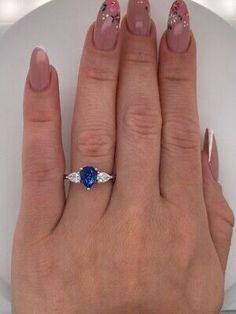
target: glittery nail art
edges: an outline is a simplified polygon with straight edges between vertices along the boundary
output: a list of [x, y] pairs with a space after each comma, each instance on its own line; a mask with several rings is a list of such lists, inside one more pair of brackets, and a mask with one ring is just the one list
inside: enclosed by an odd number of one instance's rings
[[115, 44], [117, 40], [117, 36], [119, 31], [120, 17], [120, 6], [118, 0], [106, 0], [102, 5], [99, 11], [96, 22], [94, 32], [94, 38], [95, 46], [99, 49], [108, 50], [114, 48]]
[[150, 10], [150, 5], [149, 0], [129, 0], [128, 10], [127, 14], [127, 18], [129, 29], [131, 32], [137, 35], [148, 35], [150, 32], [151, 25]]
[[187, 49], [189, 44], [190, 38], [190, 23], [189, 12], [186, 3], [182, 0], [176, 0], [173, 4], [170, 10], [168, 21], [167, 34], [167, 38], [169, 46], [173, 51], [178, 52], [182, 52]]
[[176, 24], [180, 23], [184, 25], [182, 26], [185, 28], [189, 26], [189, 13], [186, 5], [183, 0], [178, 0], [174, 2], [171, 8], [168, 21], [168, 30], [172, 30], [175, 26], [176, 28]]
[[100, 11], [102, 12], [101, 15], [102, 20], [104, 21], [108, 20], [109, 23], [116, 23], [116, 27], [117, 29], [119, 28], [120, 18], [120, 8], [119, 4], [117, 0], [106, 0], [102, 5]]

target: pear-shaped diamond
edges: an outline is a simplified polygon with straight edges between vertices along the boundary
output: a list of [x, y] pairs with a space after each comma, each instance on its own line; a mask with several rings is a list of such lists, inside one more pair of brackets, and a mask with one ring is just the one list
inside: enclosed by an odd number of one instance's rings
[[99, 172], [98, 175], [97, 179], [98, 183], [105, 183], [112, 179], [112, 178], [113, 177], [108, 174], [104, 172]]
[[80, 183], [81, 179], [80, 177], [80, 173], [76, 172], [69, 174], [67, 177], [68, 180], [73, 183]]

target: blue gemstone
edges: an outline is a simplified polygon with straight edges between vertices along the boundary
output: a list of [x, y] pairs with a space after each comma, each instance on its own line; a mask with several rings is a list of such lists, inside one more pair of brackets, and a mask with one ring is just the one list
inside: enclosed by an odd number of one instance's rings
[[80, 172], [81, 181], [87, 189], [90, 189], [97, 181], [98, 172], [97, 171], [94, 167], [86, 166], [88, 167], [84, 167]]

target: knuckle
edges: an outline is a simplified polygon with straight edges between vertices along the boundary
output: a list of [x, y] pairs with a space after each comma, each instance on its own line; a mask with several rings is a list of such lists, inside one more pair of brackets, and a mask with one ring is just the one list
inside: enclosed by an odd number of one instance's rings
[[188, 117], [182, 116], [178, 118], [177, 114], [175, 118], [169, 119], [165, 122], [164, 127], [164, 140], [162, 144], [162, 148], [170, 152], [175, 154], [184, 150], [187, 153], [197, 152], [200, 148], [200, 141], [199, 128], [198, 124], [195, 120]]
[[114, 67], [110, 67], [102, 62], [100, 63], [95, 62], [94, 64], [92, 63], [87, 63], [84, 65], [83, 65], [81, 69], [83, 74], [84, 74], [87, 79], [92, 81], [99, 82], [112, 82], [116, 81], [117, 77], [116, 70], [115, 72]]
[[110, 156], [113, 154], [115, 145], [115, 141], [114, 136], [112, 131], [101, 129], [91, 129], [89, 130], [81, 131], [78, 136], [76, 142], [76, 149], [81, 156], [92, 157], [103, 157]]
[[127, 110], [125, 116], [124, 122], [129, 130], [135, 134], [143, 136], [157, 136], [160, 132], [162, 125], [162, 118], [159, 110], [156, 104], [146, 101], [148, 102], [137, 103], [127, 106]]
[[57, 96], [49, 89], [40, 93], [31, 92], [31, 91], [26, 94], [24, 101], [24, 109], [25, 123], [50, 122], [59, 121], [60, 119], [59, 108], [58, 103], [59, 105], [59, 100]]
[[128, 50], [124, 56], [123, 62], [128, 64], [135, 65], [141, 65], [156, 66], [157, 62], [155, 51], [155, 49], [148, 49], [148, 47], [143, 47], [143, 49], [137, 48], [132, 47], [132, 50]]
[[194, 72], [189, 70], [190, 71], [179, 71], [179, 69], [177, 68], [175, 68], [170, 71], [165, 73], [162, 78], [162, 81], [170, 88], [175, 88], [177, 91], [180, 87], [181, 89], [183, 86], [183, 84], [185, 88], [190, 87], [195, 82], [195, 78], [193, 75]]
[[[169, 88], [174, 86], [178, 87], [180, 84], [180, 87], [183, 83], [186, 89], [189, 84], [189, 86], [196, 81], [196, 71], [195, 52], [193, 55], [191, 54], [188, 55], [184, 54], [175, 55], [171, 60], [168, 51], [168, 55], [164, 54], [161, 51], [160, 57], [162, 61], [160, 64], [160, 73], [159, 77], [162, 84], [169, 87]], [[169, 59], [169, 63], [164, 61]]]
[[31, 138], [33, 139], [29, 139], [28, 143], [25, 148], [25, 156], [23, 159], [23, 168], [22, 166], [23, 178], [28, 182], [38, 182], [36, 183], [44, 182], [48, 182], [58, 180], [62, 178], [64, 174], [64, 157], [62, 152], [60, 148], [54, 143], [48, 143], [36, 137]]
[[63, 172], [64, 167], [63, 165], [59, 166], [55, 166], [55, 164], [44, 160], [45, 161], [34, 161], [34, 162], [23, 165], [23, 177], [25, 182], [34, 182], [39, 183], [54, 182], [62, 179], [64, 175], [64, 170]]

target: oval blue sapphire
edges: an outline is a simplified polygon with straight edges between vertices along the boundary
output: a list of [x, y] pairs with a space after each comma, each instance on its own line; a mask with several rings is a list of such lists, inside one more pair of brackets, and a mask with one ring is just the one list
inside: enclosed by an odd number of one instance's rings
[[98, 172], [94, 167], [86, 166], [88, 167], [84, 167], [80, 172], [81, 181], [87, 189], [90, 189], [97, 181]]

